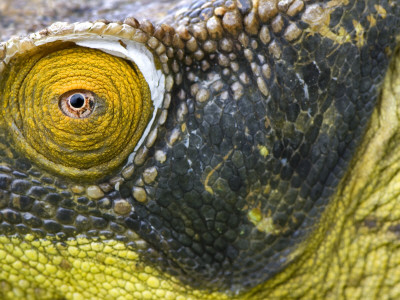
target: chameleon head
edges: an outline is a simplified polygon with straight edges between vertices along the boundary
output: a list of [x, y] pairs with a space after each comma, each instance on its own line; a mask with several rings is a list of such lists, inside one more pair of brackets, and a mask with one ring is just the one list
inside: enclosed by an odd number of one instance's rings
[[[381, 2], [382, 6], [353, 1], [294, 1], [288, 9], [289, 1], [201, 1], [177, 12], [170, 24], [153, 25], [127, 18], [124, 23], [90, 22], [73, 24], [57, 23], [41, 32], [0, 44], [0, 260], [0, 286], [3, 279], [14, 289], [14, 282], [29, 294], [41, 287], [49, 289], [50, 298], [98, 297], [167, 298], [227, 299], [235, 294], [261, 291], [262, 297], [301, 297], [316, 289], [316, 299], [330, 294], [340, 272], [341, 252], [334, 272], [328, 274], [332, 257], [340, 244], [343, 225], [349, 213], [343, 199], [334, 197], [372, 112], [396, 40], [393, 28], [398, 28], [400, 11], [397, 7]], [[361, 251], [345, 248], [344, 255]], [[347, 275], [339, 279], [347, 286]]]

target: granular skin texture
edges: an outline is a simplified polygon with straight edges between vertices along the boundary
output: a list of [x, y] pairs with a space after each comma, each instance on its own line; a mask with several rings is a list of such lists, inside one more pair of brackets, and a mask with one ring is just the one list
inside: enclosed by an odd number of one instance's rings
[[[354, 299], [399, 298], [400, 291], [399, 214], [396, 210], [399, 192], [398, 128], [399, 71], [400, 7], [398, 1], [333, 1], [218, 0], [184, 2], [168, 13], [163, 21], [136, 20], [134, 11], [120, 22], [82, 20], [77, 24], [57, 23], [31, 36], [11, 39], [0, 46], [0, 298], [45, 299]], [[26, 58], [65, 52], [63, 67], [74, 69], [78, 63], [69, 63], [69, 53], [86, 65], [84, 74], [77, 72], [79, 86], [72, 81], [72, 90], [86, 88], [96, 94], [97, 85], [90, 84], [111, 64], [85, 58], [93, 51], [115, 62], [112, 51], [107, 53], [79, 46], [71, 36], [81, 36], [112, 40], [126, 50], [128, 40], [144, 45], [154, 58], [155, 68], [164, 74], [165, 88], [161, 107], [157, 109], [153, 125], [143, 133], [144, 142], [130, 154], [112, 146], [118, 163], [92, 176], [84, 171], [105, 163], [96, 155], [103, 146], [101, 122], [97, 140], [85, 144], [82, 154], [71, 153], [66, 147], [83, 138], [83, 131], [77, 130], [67, 140], [63, 126], [71, 120], [49, 117], [52, 122], [37, 121], [43, 132], [56, 137], [54, 144], [39, 143], [29, 121], [34, 115], [33, 110], [25, 110], [28, 96], [33, 94], [33, 103], [54, 97], [44, 97], [33, 79], [36, 73], [25, 77], [21, 88], [9, 88], [20, 79]], [[110, 86], [110, 94], [132, 88], [134, 95], [151, 83], [136, 79], [132, 62], [118, 57], [118, 67], [104, 77], [117, 79], [116, 89]], [[19, 134], [28, 136], [37, 151], [58, 168], [47, 166], [14, 137]], [[124, 131], [147, 109], [145, 104], [131, 113], [123, 113], [118, 122]], [[116, 110], [109, 110], [107, 86], [100, 102], [110, 119], [118, 116]], [[129, 143], [117, 129], [114, 136], [117, 145]], [[36, 108], [47, 113], [47, 104]]]

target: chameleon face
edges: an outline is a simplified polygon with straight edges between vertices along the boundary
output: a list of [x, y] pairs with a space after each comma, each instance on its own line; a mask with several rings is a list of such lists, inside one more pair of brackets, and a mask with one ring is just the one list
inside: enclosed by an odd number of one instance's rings
[[[387, 145], [390, 135], [375, 134], [375, 120], [396, 106], [394, 100], [381, 100], [381, 114], [371, 116], [399, 36], [400, 8], [395, 1], [228, 1], [198, 1], [184, 7], [159, 26], [129, 17], [123, 22], [56, 23], [44, 30], [23, 38], [14, 38], [0, 45], [0, 281], [2, 298], [130, 298], [161, 299], [250, 297], [254, 299], [270, 297], [335, 297], [353, 292], [345, 283], [352, 282], [364, 292], [368, 282], [357, 282], [357, 274], [338, 268], [329, 270], [329, 256], [353, 257], [357, 263], [365, 259], [361, 252], [371, 245], [360, 241], [353, 250], [347, 243], [355, 234], [347, 223], [355, 200], [360, 198], [366, 181], [352, 181], [375, 166], [358, 163], [374, 160], [374, 151], [367, 151], [370, 140]], [[381, 284], [370, 293], [386, 293]], [[389, 87], [398, 75], [387, 75]], [[346, 237], [341, 231], [346, 223], [350, 232]], [[368, 179], [383, 172], [371, 170]]]

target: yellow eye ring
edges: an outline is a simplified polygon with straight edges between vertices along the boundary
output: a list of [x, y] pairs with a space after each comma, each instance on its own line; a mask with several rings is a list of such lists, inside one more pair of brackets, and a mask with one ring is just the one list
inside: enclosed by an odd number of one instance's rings
[[76, 46], [61, 48], [57, 46], [52, 51], [32, 53], [29, 60], [16, 62], [10, 69], [3, 89], [2, 102], [2, 112], [17, 148], [44, 168], [70, 178], [83, 178], [94, 180], [113, 171], [132, 153], [147, 126], [152, 114], [153, 108], [149, 86], [138, 67], [132, 62], [95, 49]]

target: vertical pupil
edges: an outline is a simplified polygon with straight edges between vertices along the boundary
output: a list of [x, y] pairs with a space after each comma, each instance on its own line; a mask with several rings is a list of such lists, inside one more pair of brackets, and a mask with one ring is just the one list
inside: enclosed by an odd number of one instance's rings
[[84, 105], [85, 101], [85, 99], [83, 95], [81, 94], [75, 94], [71, 96], [69, 101], [71, 106], [75, 108], [80, 108]]

